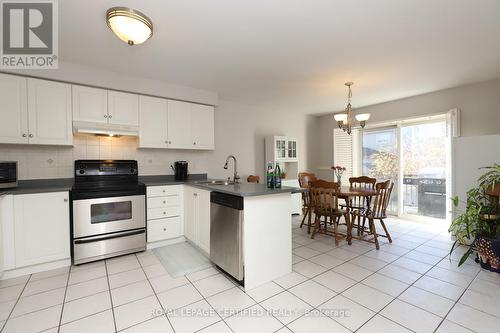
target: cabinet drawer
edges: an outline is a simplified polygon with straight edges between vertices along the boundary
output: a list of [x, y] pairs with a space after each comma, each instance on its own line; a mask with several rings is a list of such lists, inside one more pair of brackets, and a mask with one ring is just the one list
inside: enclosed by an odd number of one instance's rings
[[147, 210], [147, 219], [150, 220], [159, 219], [163, 218], [180, 216], [181, 215], [181, 211], [180, 206], [170, 206], [172, 207], [156, 208], [151, 208]]
[[180, 205], [180, 196], [178, 195], [168, 195], [170, 196], [148, 198], [147, 201], [147, 207], [150, 208], [161, 208], [171, 206], [176, 206]]
[[171, 185], [169, 186], [148, 186], [147, 189], [147, 197], [156, 197], [174, 195], [178, 195], [180, 196], [182, 192], [182, 186], [178, 185]]
[[147, 226], [148, 235], [147, 236], [147, 241], [151, 242], [173, 238], [182, 236], [182, 232], [181, 217], [175, 217], [173, 218], [160, 219], [152, 221], [148, 221]]

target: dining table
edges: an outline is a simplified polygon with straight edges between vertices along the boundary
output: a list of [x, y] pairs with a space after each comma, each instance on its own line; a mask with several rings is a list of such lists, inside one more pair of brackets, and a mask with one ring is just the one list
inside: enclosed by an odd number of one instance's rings
[[377, 195], [377, 191], [374, 189], [359, 187], [345, 186], [341, 186], [338, 193], [338, 197], [345, 200], [346, 214], [345, 216], [347, 228], [347, 233], [346, 238], [349, 245], [353, 244], [352, 243], [352, 232], [351, 209], [352, 211], [351, 203], [351, 199], [355, 197], [362, 197], [366, 198], [367, 211], [368, 209], [369, 211], [372, 198]]

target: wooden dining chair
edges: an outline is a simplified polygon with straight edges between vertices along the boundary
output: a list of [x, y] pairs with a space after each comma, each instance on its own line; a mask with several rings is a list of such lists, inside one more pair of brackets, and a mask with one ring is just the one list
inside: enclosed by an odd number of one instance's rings
[[[310, 229], [312, 217], [311, 213], [310, 194], [309, 192], [302, 192], [302, 206], [303, 218], [299, 227], [302, 228], [304, 224], [306, 219], [308, 220], [308, 228], [307, 232], [310, 233]], [[299, 186], [302, 188], [308, 188], [308, 184], [312, 181], [316, 181], [317, 179], [314, 173], [302, 172], [298, 174]]]
[[[363, 223], [361, 227], [361, 239], [375, 244], [377, 251], [380, 247], [377, 236], [386, 237], [390, 243], [392, 243], [392, 239], [385, 224], [384, 220], [387, 216], [386, 212], [390, 199], [394, 184], [394, 183], [389, 180], [375, 184], [375, 189], [377, 193], [371, 200], [369, 207], [363, 210], [358, 210], [354, 211], [354, 215], [363, 219]], [[385, 233], [386, 234], [378, 234], [374, 223], [375, 219], [379, 221]], [[364, 239], [365, 225], [365, 220], [368, 220], [368, 233], [374, 237], [368, 240]]]
[[[363, 210], [367, 208], [368, 199], [364, 196], [356, 196], [349, 199], [350, 208], [352, 213], [351, 214], [352, 227], [357, 229], [357, 233], [359, 237], [361, 230], [361, 215], [357, 214], [357, 219], [355, 218], [354, 211], [359, 210]], [[350, 177], [349, 179], [350, 187], [357, 189], [368, 189], [372, 190], [375, 189], [376, 179], [366, 176], [362, 176], [358, 177]], [[340, 207], [345, 210], [346, 204], [341, 204]]]
[[[339, 244], [339, 240], [347, 236], [338, 232], [338, 217], [346, 214], [347, 212], [339, 209], [338, 200], [339, 184], [334, 182], [329, 182], [322, 180], [309, 182], [309, 189], [311, 197], [311, 207], [314, 214], [314, 223], [311, 238], [313, 238], [318, 233], [329, 235], [333, 235], [336, 246]], [[332, 226], [332, 230], [328, 229]]]
[[249, 175], [247, 178], [247, 182], [250, 183], [259, 183], [260, 181], [260, 177], [258, 176], [253, 175]]

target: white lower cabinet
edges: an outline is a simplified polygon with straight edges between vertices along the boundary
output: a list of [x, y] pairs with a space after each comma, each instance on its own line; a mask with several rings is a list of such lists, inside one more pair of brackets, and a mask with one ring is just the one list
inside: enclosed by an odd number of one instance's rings
[[183, 235], [183, 221], [184, 217], [183, 208], [183, 185], [172, 185], [168, 186], [147, 186], [147, 242], [150, 243], [179, 237]]
[[[2, 221], [8, 224], [9, 222], [13, 224], [13, 229], [6, 228], [14, 233], [12, 234], [4, 234], [4, 236], [14, 240], [14, 267], [8, 268], [18, 268], [31, 265], [47, 263], [53, 261], [70, 258], [70, 227], [69, 204], [69, 192], [54, 192], [52, 193], [45, 193], [14, 195], [13, 202], [13, 221]], [[12, 262], [12, 258], [6, 260], [8, 262]]]
[[184, 194], [185, 219], [184, 224], [184, 233], [185, 237], [201, 248], [203, 250], [208, 253], [210, 252], [210, 191], [198, 189], [190, 186], [186, 186]]

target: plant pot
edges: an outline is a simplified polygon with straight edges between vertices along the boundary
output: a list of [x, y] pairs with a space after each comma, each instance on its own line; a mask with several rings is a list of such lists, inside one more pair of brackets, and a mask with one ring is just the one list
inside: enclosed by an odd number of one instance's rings
[[481, 267], [488, 270], [493, 272], [500, 273], [500, 238], [490, 238], [481, 236], [477, 238], [476, 243], [477, 256], [476, 261], [480, 263]]

